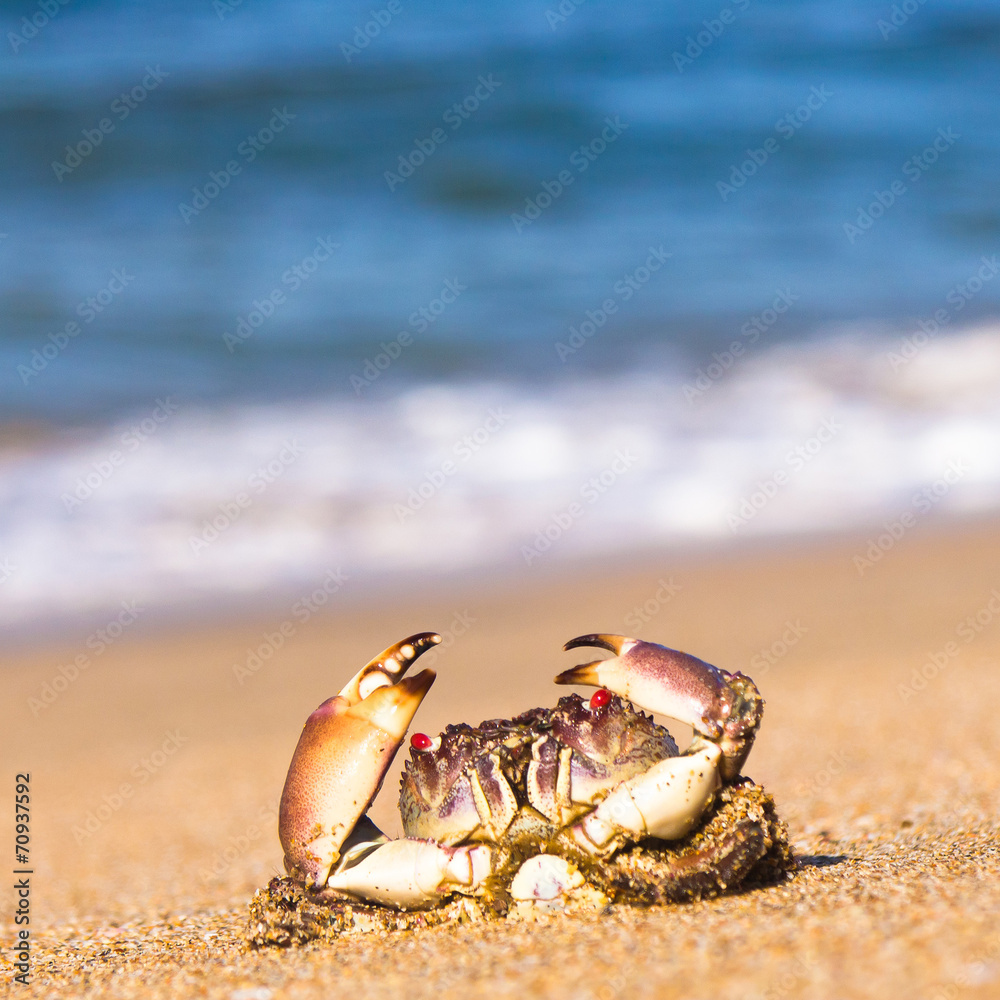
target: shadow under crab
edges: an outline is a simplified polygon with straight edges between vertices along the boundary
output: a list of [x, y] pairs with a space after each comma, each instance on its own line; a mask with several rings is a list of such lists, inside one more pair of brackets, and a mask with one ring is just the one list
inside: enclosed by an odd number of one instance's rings
[[[252, 900], [247, 939], [252, 947], [292, 944], [373, 930], [409, 929], [466, 921], [537, 918], [551, 913], [594, 912], [616, 904], [646, 906], [690, 900], [782, 879], [795, 865], [771, 796], [740, 774], [762, 718], [763, 702], [753, 681], [667, 647], [618, 635], [590, 634], [567, 642], [566, 649], [593, 645], [618, 654], [562, 672], [556, 682], [597, 686], [589, 701], [571, 693], [552, 708], [534, 708], [514, 718], [448, 726], [437, 738], [415, 733], [399, 792], [404, 837], [391, 841], [365, 815], [418, 707], [434, 680], [433, 671], [402, 677], [420, 654], [440, 640], [435, 633], [419, 633], [384, 650], [308, 718], [292, 759], [282, 797], [279, 826], [288, 877], [275, 879]], [[691, 724], [695, 738], [682, 754], [667, 730], [631, 702]]]

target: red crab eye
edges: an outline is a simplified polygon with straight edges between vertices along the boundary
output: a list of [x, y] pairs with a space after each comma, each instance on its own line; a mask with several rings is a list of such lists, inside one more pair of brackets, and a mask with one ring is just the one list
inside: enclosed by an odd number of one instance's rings
[[414, 733], [410, 742], [412, 747], [417, 750], [422, 751], [428, 750], [432, 745], [432, 739], [424, 733]]
[[608, 703], [611, 698], [611, 694], [607, 689], [601, 688], [596, 691], [592, 696], [589, 703], [591, 710], [595, 710], [602, 707]]

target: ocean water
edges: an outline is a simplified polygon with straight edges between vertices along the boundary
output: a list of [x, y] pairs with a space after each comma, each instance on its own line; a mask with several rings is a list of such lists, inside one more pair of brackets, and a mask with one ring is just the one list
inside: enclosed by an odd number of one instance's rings
[[141, 603], [261, 594], [325, 579], [524, 565], [677, 541], [896, 523], [1000, 505], [1000, 196], [997, 185], [1000, 12], [993, 3], [827, 4], [736, 0], [688, 5], [524, 2], [482, 9], [456, 4], [217, 3], [140, 4], [0, 5], [0, 519], [0, 621], [11, 625]]

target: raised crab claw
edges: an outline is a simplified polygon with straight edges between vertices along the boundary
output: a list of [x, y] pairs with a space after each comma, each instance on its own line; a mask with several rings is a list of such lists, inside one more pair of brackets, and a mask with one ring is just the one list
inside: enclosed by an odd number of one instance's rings
[[[616, 655], [559, 673], [556, 683], [598, 687], [590, 700], [569, 694], [552, 709], [533, 709], [513, 719], [450, 726], [438, 737], [414, 734], [399, 796], [404, 838], [387, 839], [365, 815], [435, 674], [430, 670], [404, 677], [418, 656], [441, 641], [436, 633], [419, 633], [394, 644], [360, 670], [337, 696], [324, 702], [307, 720], [292, 759], [281, 799], [279, 829], [288, 879], [275, 879], [251, 904], [251, 944], [283, 943], [375, 927], [406, 927], [452, 919], [484, 918], [627, 902], [648, 904], [715, 894], [749, 881], [780, 878], [793, 865], [784, 832], [769, 796], [740, 774], [762, 718], [763, 701], [753, 681], [662, 645], [613, 634], [591, 634], [572, 639], [564, 648], [599, 647]], [[682, 754], [667, 731], [630, 703], [691, 725], [695, 738]]]

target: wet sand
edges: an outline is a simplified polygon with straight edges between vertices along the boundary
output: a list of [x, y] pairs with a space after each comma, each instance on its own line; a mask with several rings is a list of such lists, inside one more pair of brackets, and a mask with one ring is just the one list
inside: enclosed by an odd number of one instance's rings
[[[139, 621], [34, 714], [30, 705], [85, 646], [65, 642], [7, 656], [0, 670], [7, 721], [2, 736], [10, 792], [17, 770], [32, 773], [31, 986], [12, 985], [13, 889], [2, 893], [4, 989], [21, 996], [198, 996], [258, 1000], [274, 997], [762, 997], [988, 997], [1000, 991], [1000, 807], [1000, 722], [1000, 522], [915, 527], [876, 563], [858, 570], [867, 535], [558, 568], [536, 564], [517, 578], [368, 601], [346, 591], [330, 611], [297, 621], [288, 603], [241, 625], [197, 626], [158, 635]], [[426, 629], [465, 631], [433, 656], [438, 680], [417, 717], [416, 728], [435, 733], [448, 722], [500, 716], [557, 700], [551, 677], [582, 658], [560, 650], [566, 638], [592, 631], [624, 632], [673, 645], [754, 677], [767, 701], [763, 727], [745, 771], [774, 795], [801, 862], [799, 873], [782, 885], [692, 904], [559, 919], [532, 926], [510, 923], [435, 929], [288, 951], [248, 952], [241, 942], [249, 898], [281, 868], [274, 813], [288, 761], [306, 715], [372, 655], [405, 634]], [[391, 772], [375, 811], [375, 819], [393, 830], [397, 781]], [[290, 621], [282, 646], [255, 668], [247, 655]], [[13, 845], [11, 809], [0, 827]]]

